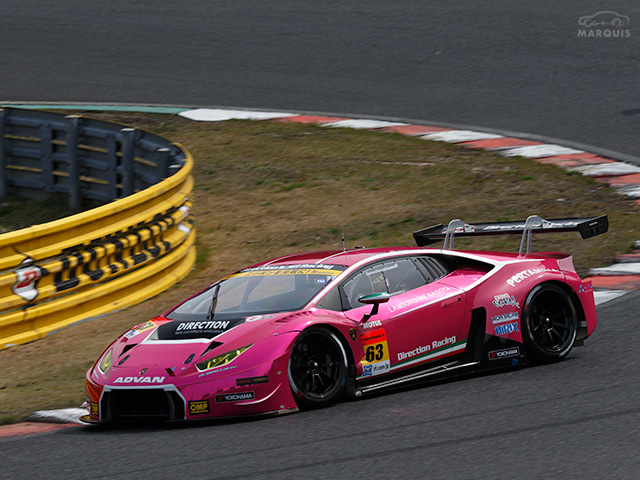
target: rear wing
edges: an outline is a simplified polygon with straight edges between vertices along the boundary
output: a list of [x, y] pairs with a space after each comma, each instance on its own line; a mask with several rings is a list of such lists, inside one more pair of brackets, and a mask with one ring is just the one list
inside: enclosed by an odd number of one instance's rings
[[443, 249], [453, 249], [453, 243], [454, 235], [466, 237], [479, 236], [489, 236], [515, 234], [522, 234], [522, 238], [519, 252], [521, 256], [526, 242], [527, 247], [526, 254], [530, 253], [531, 233], [548, 233], [578, 231], [584, 239], [596, 236], [608, 231], [608, 219], [606, 215], [586, 218], [569, 218], [545, 220], [538, 216], [532, 215], [525, 221], [500, 222], [469, 224], [457, 219], [450, 222], [446, 227], [442, 224], [430, 227], [417, 231], [413, 234], [418, 246], [424, 246], [432, 244], [444, 239]]

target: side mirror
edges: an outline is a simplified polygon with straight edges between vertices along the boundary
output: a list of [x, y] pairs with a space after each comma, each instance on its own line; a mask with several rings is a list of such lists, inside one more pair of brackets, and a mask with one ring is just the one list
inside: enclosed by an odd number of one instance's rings
[[369, 305], [373, 305], [372, 311], [364, 316], [362, 321], [364, 322], [373, 316], [378, 314], [379, 306], [380, 304], [388, 302], [391, 297], [390, 293], [385, 292], [375, 293], [364, 295], [357, 300], [361, 303]]

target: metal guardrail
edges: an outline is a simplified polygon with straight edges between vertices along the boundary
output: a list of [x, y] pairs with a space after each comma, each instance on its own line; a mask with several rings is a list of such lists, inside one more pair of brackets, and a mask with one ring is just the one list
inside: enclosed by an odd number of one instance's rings
[[60, 220], [0, 235], [0, 349], [34, 340], [78, 322], [135, 304], [163, 291], [187, 275], [195, 261], [195, 232], [190, 212], [193, 181], [191, 174], [193, 159], [183, 147], [152, 134], [104, 122], [43, 112], [4, 108], [0, 115], [0, 194], [10, 193], [40, 198], [53, 193], [68, 193], [72, 207], [86, 199], [113, 202]]
[[68, 194], [71, 208], [79, 209], [84, 199], [105, 202], [124, 197], [154, 185], [171, 174], [171, 170], [183, 166], [184, 151], [161, 137], [147, 132], [78, 116], [65, 116], [54, 113], [5, 107], [0, 110], [0, 197], [12, 193], [33, 198], [45, 198], [55, 193]]

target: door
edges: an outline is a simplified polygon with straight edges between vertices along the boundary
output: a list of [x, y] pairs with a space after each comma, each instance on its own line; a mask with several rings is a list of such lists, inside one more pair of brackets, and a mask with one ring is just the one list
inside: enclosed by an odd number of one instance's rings
[[[467, 341], [459, 337], [465, 314], [465, 295], [463, 291], [451, 286], [440, 283], [424, 266], [420, 257], [403, 257], [375, 263], [360, 270], [346, 280], [342, 286], [343, 302], [348, 307], [344, 315], [358, 323], [358, 332], [363, 343], [362, 372], [361, 377], [381, 375], [443, 359], [463, 352]], [[387, 292], [392, 296], [387, 303], [380, 304], [378, 313], [368, 318], [373, 306], [360, 304], [357, 299], [368, 293]]]

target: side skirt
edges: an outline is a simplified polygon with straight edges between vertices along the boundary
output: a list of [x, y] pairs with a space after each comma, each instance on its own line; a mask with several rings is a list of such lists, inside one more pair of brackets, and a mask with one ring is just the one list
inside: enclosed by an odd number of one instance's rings
[[358, 391], [357, 396], [377, 391], [401, 386], [407, 383], [415, 382], [438, 375], [442, 375], [460, 369], [473, 367], [475, 365], [479, 365], [479, 362], [472, 362], [468, 363], [463, 361], [455, 361], [451, 362], [400, 377], [364, 386], [358, 387]]

